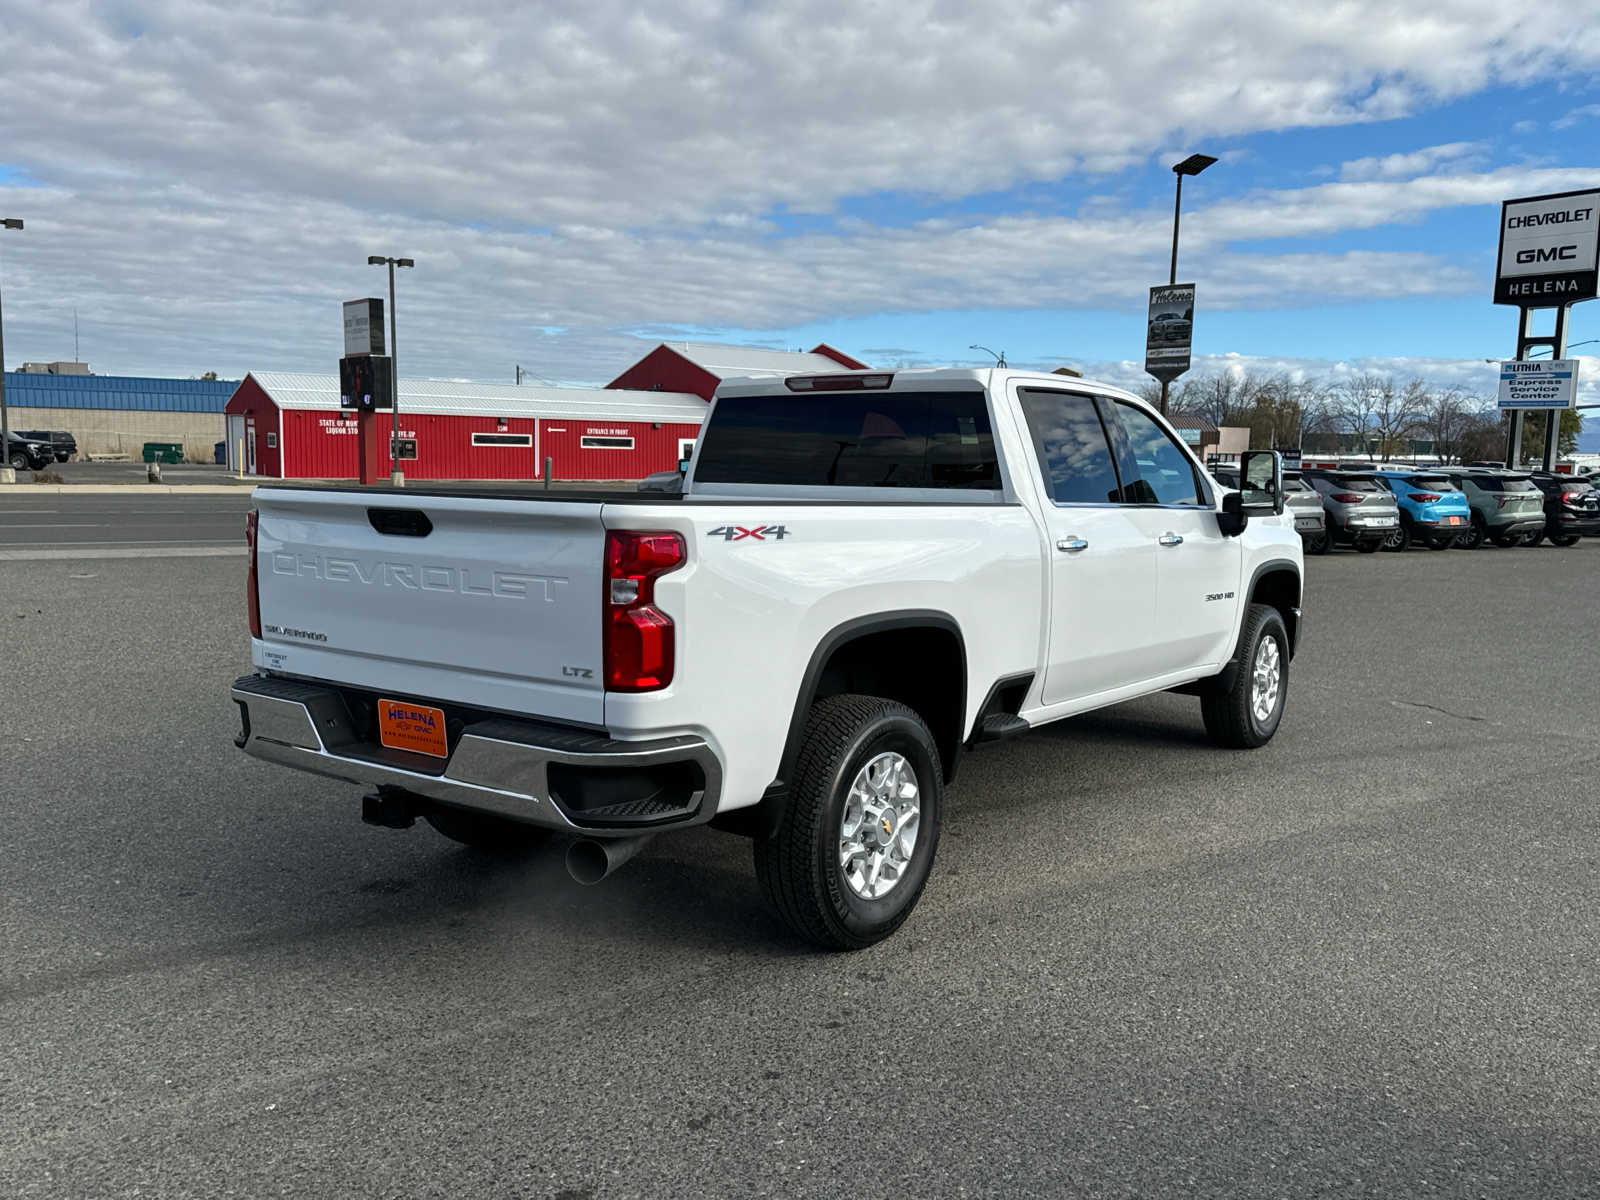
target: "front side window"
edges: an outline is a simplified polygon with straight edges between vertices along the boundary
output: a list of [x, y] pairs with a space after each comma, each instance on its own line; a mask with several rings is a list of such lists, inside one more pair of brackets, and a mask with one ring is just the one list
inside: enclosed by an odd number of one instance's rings
[[1119, 498], [1119, 486], [1106, 435], [1092, 397], [1083, 394], [1024, 389], [1018, 394], [1046, 485], [1055, 503], [1116, 503]]
[[1150, 416], [1132, 405], [1119, 401], [1107, 406], [1113, 444], [1116, 448], [1123, 485], [1123, 498], [1126, 503], [1171, 505], [1209, 504], [1208, 496], [1191, 461], [1167, 432]]

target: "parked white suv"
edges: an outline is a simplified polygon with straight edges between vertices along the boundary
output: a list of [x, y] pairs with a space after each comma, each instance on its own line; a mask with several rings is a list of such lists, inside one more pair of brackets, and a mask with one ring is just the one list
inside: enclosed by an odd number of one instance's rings
[[943, 795], [967, 747], [1162, 689], [1197, 695], [1210, 738], [1224, 747], [1260, 747], [1278, 729], [1301, 622], [1302, 542], [1284, 511], [1277, 455], [1249, 454], [1241, 464], [1242, 492], [1221, 492], [1158, 414], [1131, 394], [1077, 379], [993, 368], [723, 381], [678, 494], [474, 493], [439, 487], [263, 487], [254, 494], [249, 587], [253, 673], [232, 685], [243, 719], [238, 745], [263, 759], [372, 786], [363, 815], [377, 824], [410, 825], [418, 815], [460, 841], [499, 848], [562, 830], [573, 875], [596, 882], [656, 833], [706, 822], [753, 838], [757, 876], [776, 909], [798, 934], [824, 946], [855, 949], [883, 939], [906, 919], [926, 883], [939, 840]]

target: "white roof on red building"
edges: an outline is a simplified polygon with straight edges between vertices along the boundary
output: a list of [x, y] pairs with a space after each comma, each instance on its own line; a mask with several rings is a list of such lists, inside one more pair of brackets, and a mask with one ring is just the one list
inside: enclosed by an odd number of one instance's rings
[[662, 342], [663, 346], [677, 353], [718, 378], [742, 376], [785, 376], [797, 374], [832, 373], [845, 369], [838, 360], [823, 354], [799, 351], [776, 350], [758, 347], [692, 342]]
[[[400, 379], [399, 390], [400, 412], [536, 418], [606, 419], [700, 424], [709, 406], [695, 394], [621, 389], [563, 388]], [[339, 410], [339, 381], [336, 373], [320, 374], [252, 371], [251, 377], [281, 409]]]

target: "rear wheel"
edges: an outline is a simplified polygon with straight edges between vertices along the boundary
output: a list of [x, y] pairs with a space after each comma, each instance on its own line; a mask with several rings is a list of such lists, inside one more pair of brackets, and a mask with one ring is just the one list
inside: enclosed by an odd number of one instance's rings
[[1552, 535], [1549, 539], [1553, 545], [1564, 548], [1574, 546], [1581, 540], [1579, 535], [1572, 535]]
[[1459, 548], [1471, 550], [1481, 546], [1487, 535], [1486, 529], [1481, 518], [1474, 513], [1470, 519], [1470, 528], [1457, 536], [1456, 543]]
[[1382, 539], [1382, 545], [1385, 550], [1399, 552], [1409, 549], [1412, 541], [1412, 534], [1409, 524], [1403, 520]]
[[817, 702], [808, 717], [792, 793], [775, 836], [755, 839], [755, 869], [764, 892], [782, 920], [800, 937], [825, 949], [862, 949], [888, 937], [906, 920], [921, 894], [935, 858], [941, 823], [943, 776], [934, 736], [917, 713], [903, 704], [876, 697], [844, 694]]
[[1383, 543], [1383, 539], [1361, 539], [1354, 542], [1354, 546], [1357, 551], [1361, 553], [1368, 554], [1376, 552]]
[[1214, 744], [1226, 748], [1257, 748], [1271, 739], [1281, 721], [1285, 703], [1290, 646], [1284, 621], [1276, 608], [1253, 603], [1248, 607], [1240, 639], [1236, 674], [1231, 688], [1201, 696], [1202, 714], [1207, 733]]
[[1326, 555], [1332, 548], [1332, 537], [1325, 529], [1321, 532], [1303, 537], [1303, 548], [1306, 553], [1316, 555]]
[[437, 832], [450, 839], [488, 853], [510, 855], [524, 853], [544, 843], [550, 836], [550, 830], [495, 816], [440, 806], [423, 813], [424, 818]]

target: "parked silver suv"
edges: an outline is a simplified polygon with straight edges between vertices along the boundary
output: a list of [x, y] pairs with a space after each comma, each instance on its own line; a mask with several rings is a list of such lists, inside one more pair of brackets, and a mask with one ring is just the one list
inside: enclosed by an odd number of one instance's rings
[[1373, 553], [1399, 525], [1399, 511], [1394, 496], [1380, 485], [1371, 473], [1317, 469], [1302, 472], [1302, 477], [1322, 498], [1327, 530], [1331, 543], [1352, 545], [1362, 553]]

